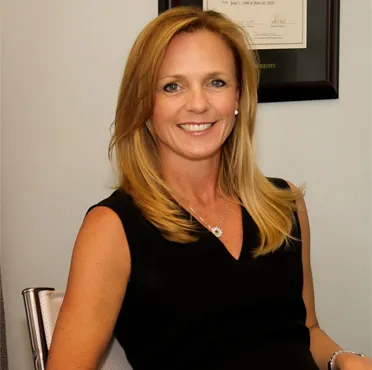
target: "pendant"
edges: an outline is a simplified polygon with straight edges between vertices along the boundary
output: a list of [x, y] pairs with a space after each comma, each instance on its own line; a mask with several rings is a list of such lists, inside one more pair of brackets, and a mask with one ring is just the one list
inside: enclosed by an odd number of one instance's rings
[[216, 226], [215, 226], [211, 228], [211, 232], [218, 238], [219, 238], [223, 235], [223, 231], [220, 227]]

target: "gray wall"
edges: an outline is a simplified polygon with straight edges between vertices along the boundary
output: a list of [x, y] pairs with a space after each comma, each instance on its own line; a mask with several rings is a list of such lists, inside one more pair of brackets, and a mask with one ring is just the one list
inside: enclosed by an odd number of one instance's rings
[[[109, 126], [113, 119], [117, 91], [127, 53], [139, 31], [157, 12], [156, 0], [56, 1], [37, 0], [31, 1], [3, 0], [1, 4], [2, 28], [1, 92], [2, 156], [2, 232], [1, 236], [3, 279], [8, 331], [9, 366], [11, 370], [32, 370], [32, 363], [20, 291], [27, 286], [46, 285], [64, 289], [74, 240], [87, 207], [109, 194], [112, 176], [106, 153], [109, 136]], [[371, 0], [359, 0], [357, 7], [353, 1], [342, 1], [341, 24], [341, 95], [339, 100], [259, 105], [257, 138], [259, 163], [266, 174], [284, 177], [296, 183], [307, 182], [307, 201], [312, 229], [312, 255], [318, 315], [324, 328], [343, 346], [372, 354], [371, 261], [371, 158], [370, 154], [371, 134], [370, 90], [371, 72]]]

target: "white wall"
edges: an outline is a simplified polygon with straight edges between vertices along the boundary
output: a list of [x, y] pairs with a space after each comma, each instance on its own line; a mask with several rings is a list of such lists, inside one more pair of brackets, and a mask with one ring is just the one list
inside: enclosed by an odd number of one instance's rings
[[10, 0], [4, 1], [1, 11], [3, 19], [3, 148], [3, 206], [3, 277], [7, 319], [9, 360], [9, 370], [32, 370], [32, 363], [25, 323], [21, 291], [24, 287], [45, 285], [64, 288], [72, 246], [83, 216], [89, 206], [110, 192], [111, 172], [106, 153], [109, 136], [109, 126], [113, 120], [117, 91], [126, 57], [130, 47], [140, 30], [157, 12], [157, 2], [153, 0], [142, 1], [108, 0], [102, 1], [80, 0], [51, 1], [43, 0], [26, 1]]
[[[117, 91], [126, 55], [138, 32], [157, 12], [157, 2], [153, 0], [92, 2], [88, 0], [55, 2], [37, 1], [3, 0], [1, 10], [3, 21], [2, 94], [2, 213], [3, 277], [6, 311], [10, 370], [32, 370], [32, 364], [20, 291], [27, 286], [48, 285], [64, 289], [74, 239], [87, 208], [110, 192], [111, 171], [106, 155], [110, 124], [113, 118]], [[368, 25], [372, 18], [368, 10], [370, 0], [358, 0], [358, 8], [350, 2], [343, 1], [341, 43], [341, 100], [260, 105], [258, 128], [259, 160], [266, 174], [282, 176], [297, 182], [306, 181], [308, 188], [307, 200], [312, 227], [313, 261], [319, 319], [330, 334], [344, 346], [371, 353], [371, 250], [370, 153], [370, 91], [367, 85], [371, 75], [369, 46], [372, 38]]]

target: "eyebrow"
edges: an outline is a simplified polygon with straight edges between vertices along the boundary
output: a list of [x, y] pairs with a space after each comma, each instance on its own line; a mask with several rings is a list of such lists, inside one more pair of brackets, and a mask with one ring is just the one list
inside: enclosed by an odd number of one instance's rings
[[[171, 78], [172, 79], [185, 79], [186, 77], [185, 75], [179, 74], [175, 74], [173, 75], [169, 75], [162, 77], [159, 78], [159, 81], [161, 81], [165, 79]], [[221, 76], [230, 77], [229, 75], [223, 72], [218, 71], [214, 71], [209, 73], [204, 77], [209, 78], [216, 76]]]

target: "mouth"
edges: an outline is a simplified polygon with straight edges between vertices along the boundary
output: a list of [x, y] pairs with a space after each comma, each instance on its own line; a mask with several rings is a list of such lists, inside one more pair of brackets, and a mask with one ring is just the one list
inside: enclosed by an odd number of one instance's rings
[[179, 127], [185, 131], [190, 132], [199, 132], [204, 131], [208, 129], [217, 122], [215, 121], [216, 122], [212, 122], [206, 123], [208, 122], [198, 123], [187, 123], [179, 125]]

